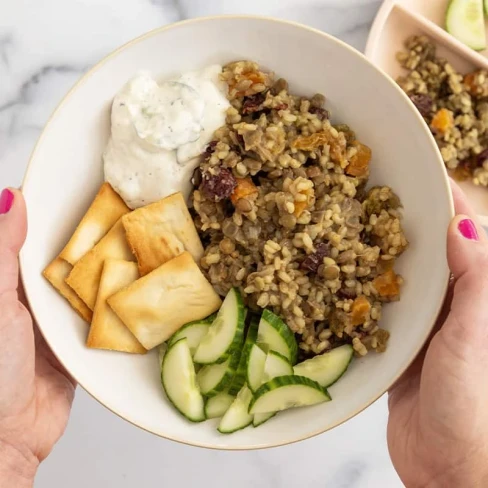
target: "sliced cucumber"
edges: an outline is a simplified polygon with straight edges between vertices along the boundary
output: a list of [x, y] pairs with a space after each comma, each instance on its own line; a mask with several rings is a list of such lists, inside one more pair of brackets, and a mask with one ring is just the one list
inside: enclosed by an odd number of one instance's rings
[[247, 368], [249, 357], [252, 347], [256, 342], [258, 329], [259, 319], [257, 318], [252, 318], [247, 333], [246, 339], [243, 347], [239, 365], [229, 388], [229, 394], [233, 395], [237, 395], [246, 382]]
[[191, 322], [185, 325], [174, 334], [170, 339], [168, 343], [169, 346], [173, 345], [174, 343], [183, 338], [187, 338], [189, 347], [191, 352], [192, 356], [194, 355], [196, 350], [202, 339], [207, 333], [211, 323], [215, 317], [213, 316], [206, 319], [199, 321]]
[[293, 367], [287, 358], [280, 354], [275, 351], [269, 351], [267, 355], [262, 379], [262, 383], [265, 383], [277, 377], [282, 376], [294, 375]]
[[254, 344], [251, 349], [247, 366], [247, 371], [246, 378], [248, 386], [254, 393], [257, 389], [261, 386], [262, 382], [267, 355], [258, 345]]
[[452, 35], [470, 48], [480, 51], [486, 49], [486, 37], [483, 6], [483, 0], [451, 0], [447, 10], [446, 19], [446, 30]]
[[249, 414], [249, 406], [253, 398], [251, 390], [246, 386], [244, 386], [239, 393], [229, 408], [225, 413], [219, 425], [218, 430], [219, 432], [227, 434], [243, 429], [252, 423], [253, 419], [253, 415]]
[[225, 392], [222, 392], [217, 395], [210, 398], [206, 400], [205, 407], [205, 415], [207, 419], [216, 418], [222, 417], [229, 408], [234, 401], [235, 397]]
[[164, 357], [168, 348], [168, 344], [164, 343], [160, 345], [158, 351], [158, 358], [160, 369], [161, 369]]
[[[269, 351], [266, 357], [261, 385], [277, 377], [293, 375], [293, 368], [290, 362], [282, 355], [274, 351]], [[256, 427], [264, 423], [275, 415], [277, 412], [271, 412], [269, 413], [262, 413], [254, 415], [253, 422], [253, 426]]]
[[201, 341], [196, 351], [193, 359], [197, 363], [204, 364], [223, 363], [233, 354], [236, 348], [241, 348], [244, 326], [245, 311], [242, 299], [238, 290], [233, 287], [228, 293], [215, 319], [209, 328], [208, 332]]
[[331, 399], [327, 391], [321, 387], [318, 383], [307, 378], [299, 376], [280, 376], [264, 384], [255, 392], [254, 397], [250, 404], [249, 413], [253, 414], [275, 412], [296, 407], [308, 406], [330, 401]]
[[163, 387], [169, 399], [178, 411], [191, 421], [198, 422], [205, 420], [204, 405], [204, 401], [196, 382], [196, 376], [188, 344], [186, 339], [181, 339], [168, 349], [163, 359], [161, 377]]
[[265, 308], [262, 314], [258, 331], [258, 342], [268, 346], [270, 350], [276, 351], [286, 357], [293, 364], [295, 364], [298, 350], [297, 343], [294, 334], [286, 324], [277, 316]]
[[484, 0], [484, 10], [485, 16], [488, 16], [488, 0]]
[[294, 366], [294, 374], [306, 377], [315, 381], [323, 387], [328, 387], [335, 383], [346, 371], [353, 358], [353, 349], [351, 345], [344, 345], [325, 353], [314, 357]]
[[217, 363], [204, 366], [202, 368], [197, 375], [197, 381], [201, 391], [205, 395], [210, 397], [216, 395], [229, 387], [235, 375], [239, 362], [241, 354], [240, 350], [236, 348], [231, 356], [223, 363]]

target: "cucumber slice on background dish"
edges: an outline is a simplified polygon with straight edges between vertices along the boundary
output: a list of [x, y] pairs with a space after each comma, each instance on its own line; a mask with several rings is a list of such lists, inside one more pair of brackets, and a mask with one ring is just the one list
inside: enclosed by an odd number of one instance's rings
[[469, 47], [475, 50], [480, 51], [486, 49], [486, 36], [484, 14], [483, 0], [451, 0], [448, 7], [446, 17], [446, 30], [457, 39]]
[[259, 319], [257, 318], [252, 318], [249, 326], [243, 348], [238, 368], [236, 373], [229, 388], [229, 394], [236, 396], [239, 392], [246, 382], [247, 368], [249, 357], [252, 347], [256, 342], [258, 329]]
[[294, 374], [306, 377], [315, 381], [325, 388], [330, 386], [336, 382], [346, 371], [353, 358], [353, 349], [351, 345], [344, 345], [318, 356], [314, 357], [294, 366]]
[[484, 0], [484, 8], [485, 16], [488, 16], [488, 0]]
[[231, 405], [222, 418], [218, 428], [218, 431], [225, 434], [229, 434], [242, 429], [251, 424], [254, 416], [249, 413], [249, 406], [253, 398], [251, 390], [245, 385], [240, 391]]
[[247, 371], [246, 378], [248, 386], [253, 392], [257, 390], [261, 385], [262, 381], [267, 355], [258, 345], [254, 344], [251, 349], [249, 356], [247, 367]]
[[[269, 351], [266, 357], [263, 374], [262, 383], [265, 383], [277, 377], [293, 375], [293, 367], [285, 357], [274, 351]], [[274, 416], [275, 416], [276, 412], [272, 412], [268, 413], [259, 413], [254, 415], [253, 420], [253, 426], [257, 427], [265, 422]]]
[[233, 380], [235, 374], [239, 363], [241, 352], [237, 347], [231, 356], [223, 363], [219, 363], [203, 366], [197, 375], [197, 381], [201, 392], [206, 396], [213, 396], [227, 389]]
[[187, 338], [188, 343], [192, 356], [194, 355], [196, 350], [202, 339], [207, 333], [210, 326], [212, 322], [215, 317], [210, 318], [199, 321], [191, 322], [185, 325], [174, 334], [170, 339], [168, 343], [168, 347], [172, 345], [182, 338]]
[[207, 419], [218, 418], [222, 417], [229, 408], [234, 401], [235, 397], [225, 392], [222, 392], [217, 395], [210, 398], [206, 400], [205, 407], [205, 415]]
[[242, 299], [238, 290], [233, 287], [228, 293], [215, 319], [209, 328], [208, 332], [202, 339], [197, 349], [193, 358], [196, 363], [204, 364], [223, 363], [231, 356], [237, 347], [241, 349], [244, 327], [245, 311]]
[[296, 407], [309, 406], [329, 401], [332, 399], [326, 390], [321, 387], [318, 383], [307, 378], [299, 376], [280, 376], [262, 385], [255, 393], [250, 405], [249, 413], [254, 414], [276, 412]]
[[205, 420], [204, 405], [203, 397], [197, 385], [195, 371], [191, 356], [189, 347], [187, 343], [187, 339], [181, 339], [168, 349], [163, 359], [161, 377], [162, 384], [168, 398], [178, 411], [188, 419], [193, 422], [200, 422]]
[[258, 335], [258, 343], [266, 345], [269, 349], [277, 352], [285, 356], [293, 364], [295, 364], [298, 350], [297, 343], [294, 335], [290, 328], [277, 316], [265, 308], [262, 314], [259, 324]]

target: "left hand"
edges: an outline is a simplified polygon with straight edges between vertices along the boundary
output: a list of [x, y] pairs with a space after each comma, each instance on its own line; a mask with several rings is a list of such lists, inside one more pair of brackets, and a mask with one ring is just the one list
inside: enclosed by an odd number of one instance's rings
[[33, 324], [33, 320], [24, 302], [22, 290], [19, 284], [18, 254], [25, 240], [27, 227], [25, 201], [20, 191], [8, 189], [4, 191], [0, 200], [0, 388], [0, 486], [31, 486], [38, 464], [45, 459], [65, 430], [75, 392], [75, 383], [56, 359]]

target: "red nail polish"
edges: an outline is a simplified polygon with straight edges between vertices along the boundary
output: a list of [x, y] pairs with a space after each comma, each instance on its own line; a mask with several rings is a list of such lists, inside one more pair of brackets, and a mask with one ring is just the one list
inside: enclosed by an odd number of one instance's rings
[[8, 189], [4, 189], [1, 194], [0, 197], [0, 214], [4, 214], [8, 213], [11, 208], [13, 204], [14, 198], [14, 196], [13, 192]]
[[479, 240], [479, 236], [475, 225], [473, 221], [469, 219], [464, 219], [459, 222], [458, 227], [458, 228], [460, 232], [466, 239], [478, 241]]

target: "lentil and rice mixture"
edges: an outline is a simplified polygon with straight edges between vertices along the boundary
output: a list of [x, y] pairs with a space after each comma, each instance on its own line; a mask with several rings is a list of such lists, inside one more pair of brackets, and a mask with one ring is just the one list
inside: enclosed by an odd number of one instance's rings
[[488, 71], [479, 70], [463, 75], [456, 71], [448, 61], [437, 56], [436, 46], [432, 40], [424, 36], [414, 35], [405, 40], [405, 51], [397, 53], [397, 59], [402, 67], [408, 70], [406, 74], [398, 78], [397, 82], [412, 100], [429, 126], [437, 142], [447, 168], [453, 172], [453, 176], [460, 181], [471, 178], [474, 184], [488, 187]]
[[224, 295], [234, 285], [241, 290], [248, 306], [254, 309], [269, 308], [279, 315], [297, 335], [302, 357], [313, 356], [345, 343], [351, 343], [359, 356], [371, 351], [384, 352], [390, 333], [379, 326], [383, 304], [399, 299], [402, 278], [394, 272], [395, 261], [407, 247], [407, 240], [401, 227], [401, 202], [389, 187], [367, 188], [371, 150], [356, 139], [354, 132], [346, 125], [333, 125], [324, 106], [325, 98], [320, 93], [308, 98], [289, 94], [287, 81], [261, 70], [255, 62], [241, 61], [224, 66], [223, 77], [228, 86], [228, 96], [232, 106], [228, 111], [226, 124], [215, 133], [194, 176], [193, 204], [196, 224], [205, 246], [202, 268], [219, 294]]

